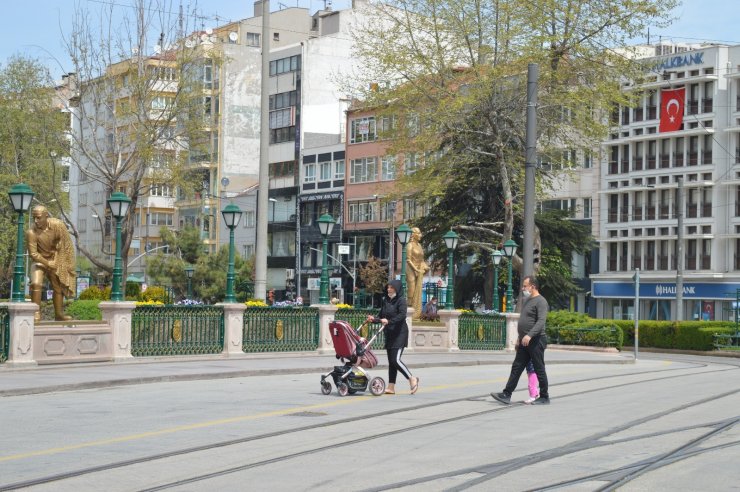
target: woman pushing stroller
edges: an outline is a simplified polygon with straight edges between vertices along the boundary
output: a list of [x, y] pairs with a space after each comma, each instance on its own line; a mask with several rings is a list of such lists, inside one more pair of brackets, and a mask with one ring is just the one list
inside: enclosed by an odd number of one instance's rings
[[367, 322], [380, 323], [384, 326], [385, 340], [389, 366], [389, 383], [385, 394], [395, 394], [395, 385], [398, 371], [409, 381], [411, 394], [415, 394], [419, 386], [419, 378], [412, 376], [411, 372], [401, 359], [404, 349], [408, 344], [408, 327], [406, 322], [407, 310], [407, 302], [402, 293], [402, 285], [400, 280], [391, 280], [386, 287], [382, 306], [377, 317], [368, 316]]

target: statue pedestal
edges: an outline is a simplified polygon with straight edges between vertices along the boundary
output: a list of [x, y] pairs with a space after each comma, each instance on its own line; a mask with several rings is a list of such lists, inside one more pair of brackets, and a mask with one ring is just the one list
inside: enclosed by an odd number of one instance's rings
[[10, 319], [10, 328], [8, 348], [8, 358], [5, 364], [7, 366], [33, 366], [37, 364], [34, 358], [34, 315], [38, 309], [38, 305], [30, 302], [11, 302], [1, 304], [8, 307]]
[[331, 335], [329, 331], [329, 323], [335, 319], [335, 314], [337, 310], [337, 306], [330, 304], [319, 304], [310, 306], [318, 308], [319, 312], [319, 341], [317, 350], [319, 354], [333, 354], [334, 350]]
[[244, 315], [245, 305], [242, 303], [219, 303], [215, 305], [224, 308], [224, 341], [223, 354], [227, 356], [235, 356], [244, 354], [242, 347], [243, 343], [243, 335]]

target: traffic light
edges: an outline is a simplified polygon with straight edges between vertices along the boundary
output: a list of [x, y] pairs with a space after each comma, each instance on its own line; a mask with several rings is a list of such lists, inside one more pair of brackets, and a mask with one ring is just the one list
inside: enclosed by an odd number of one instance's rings
[[540, 250], [536, 248], [533, 251], [533, 263], [536, 264], [540, 262], [540, 256], [539, 258], [540, 252]]

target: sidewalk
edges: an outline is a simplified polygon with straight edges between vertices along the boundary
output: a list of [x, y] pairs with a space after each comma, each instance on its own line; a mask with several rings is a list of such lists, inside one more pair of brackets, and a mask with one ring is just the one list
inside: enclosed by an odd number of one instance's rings
[[[283, 374], [327, 373], [338, 362], [332, 354], [320, 355], [313, 353], [274, 353], [270, 354], [246, 354], [237, 357], [205, 356], [154, 358], [134, 358], [126, 362], [36, 366], [23, 368], [11, 368], [0, 364], [0, 397], [161, 382], [218, 379]], [[404, 359], [413, 368], [509, 364], [513, 361], [513, 353], [480, 351], [462, 351], [453, 353], [405, 352]], [[548, 364], [616, 364], [633, 363], [632, 353], [571, 350], [548, 348], [545, 359]], [[379, 358], [379, 368], [386, 368], [385, 351], [375, 351]]]

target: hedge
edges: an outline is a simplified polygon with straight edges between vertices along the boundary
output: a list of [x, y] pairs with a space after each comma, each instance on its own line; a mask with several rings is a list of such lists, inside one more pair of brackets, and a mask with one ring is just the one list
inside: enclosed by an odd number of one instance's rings
[[70, 303], [66, 308], [66, 313], [76, 320], [102, 320], [102, 314], [97, 305], [102, 301], [98, 300], [78, 300]]

